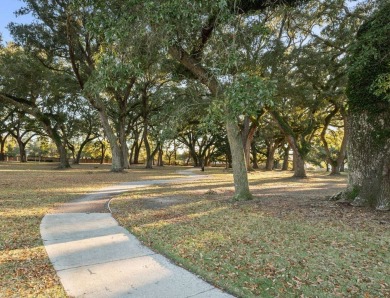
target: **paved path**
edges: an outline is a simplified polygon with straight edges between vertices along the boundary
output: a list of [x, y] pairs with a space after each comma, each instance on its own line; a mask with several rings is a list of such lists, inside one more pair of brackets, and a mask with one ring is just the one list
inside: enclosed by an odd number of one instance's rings
[[40, 229], [45, 248], [67, 294], [71, 297], [144, 297], [163, 298], [180, 297], [213, 298], [232, 297], [207, 283], [193, 274], [173, 264], [167, 259], [144, 246], [131, 234], [125, 229], [120, 227], [108, 211], [107, 204], [111, 196], [136, 188], [145, 187], [149, 185], [176, 182], [182, 182], [206, 176], [195, 176], [171, 180], [153, 180], [124, 183], [102, 189], [58, 208], [55, 213], [46, 215], [42, 221]]

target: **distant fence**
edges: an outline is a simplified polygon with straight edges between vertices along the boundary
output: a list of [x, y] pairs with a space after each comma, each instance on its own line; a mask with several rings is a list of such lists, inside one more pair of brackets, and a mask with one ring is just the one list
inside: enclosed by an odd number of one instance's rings
[[[84, 159], [80, 159], [80, 163], [101, 163], [101, 159], [94, 159], [90, 158], [86, 158]], [[110, 159], [105, 159], [104, 158], [103, 163], [110, 163], [113, 161]], [[73, 162], [73, 159], [70, 159], [70, 162]]]
[[[60, 162], [60, 159], [57, 157], [48, 157], [40, 156], [35, 157], [31, 156], [27, 156], [27, 161], [32, 162]], [[82, 158], [81, 160], [80, 158], [80, 163], [100, 163], [101, 159], [86, 158]], [[5, 161], [20, 161], [20, 156], [5, 156]], [[113, 161], [110, 159], [105, 159], [104, 158], [103, 163], [110, 163]], [[69, 161], [71, 164], [73, 161], [72, 157]]]

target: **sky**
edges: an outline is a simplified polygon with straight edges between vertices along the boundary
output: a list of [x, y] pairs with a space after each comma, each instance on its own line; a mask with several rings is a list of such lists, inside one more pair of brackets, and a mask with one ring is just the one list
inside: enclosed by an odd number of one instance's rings
[[16, 17], [14, 13], [15, 11], [24, 6], [24, 3], [20, 0], [0, 0], [0, 32], [2, 33], [3, 43], [13, 40], [11, 36], [7, 28], [8, 23], [12, 22], [19, 23], [29, 23], [32, 21], [32, 17], [28, 16]]
[[[23, 0], [0, 0], [0, 31], [2, 34], [3, 43], [13, 40], [7, 28], [8, 23], [12, 22], [21, 23], [29, 23], [33, 20], [33, 16], [28, 16], [16, 17], [14, 13], [16, 11], [20, 8], [24, 6]], [[358, 3], [363, 0], [354, 0]]]

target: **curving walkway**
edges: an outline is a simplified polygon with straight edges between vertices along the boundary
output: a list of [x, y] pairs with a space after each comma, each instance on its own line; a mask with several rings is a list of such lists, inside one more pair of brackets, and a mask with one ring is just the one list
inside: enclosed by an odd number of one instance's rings
[[144, 246], [131, 234], [119, 225], [109, 212], [108, 202], [112, 196], [136, 188], [145, 187], [155, 184], [162, 184], [174, 182], [183, 182], [195, 179], [200, 179], [206, 176], [194, 176], [190, 171], [183, 171], [179, 174], [191, 174], [189, 177], [172, 180], [152, 180], [124, 183], [104, 188], [58, 208], [55, 213], [46, 215], [41, 222], [40, 229], [45, 248], [67, 294], [71, 297], [154, 297], [162, 298], [183, 297], [212, 298], [233, 297], [207, 283], [195, 275], [172, 263], [168, 259]]

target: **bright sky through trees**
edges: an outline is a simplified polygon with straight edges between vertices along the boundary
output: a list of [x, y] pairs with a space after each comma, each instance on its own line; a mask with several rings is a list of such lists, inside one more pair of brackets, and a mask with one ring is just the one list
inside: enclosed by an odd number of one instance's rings
[[[7, 27], [10, 22], [23, 23], [30, 23], [34, 17], [30, 16], [20, 16], [16, 17], [14, 12], [24, 6], [23, 0], [0, 0], [0, 30], [4, 44], [5, 43], [12, 40], [12, 38]], [[356, 0], [350, 2], [349, 6], [352, 7], [356, 5], [356, 3], [362, 2], [364, 0]]]
[[12, 38], [7, 28], [6, 29], [7, 25], [11, 22], [22, 23], [30, 23], [33, 18], [30, 16], [22, 16], [16, 17], [14, 12], [24, 6], [23, 2], [19, 0], [1, 0], [0, 3], [0, 31], [2, 36], [3, 42], [4, 43], [12, 40]]

